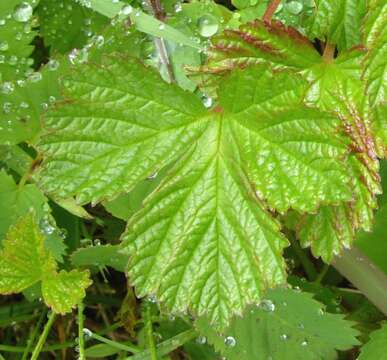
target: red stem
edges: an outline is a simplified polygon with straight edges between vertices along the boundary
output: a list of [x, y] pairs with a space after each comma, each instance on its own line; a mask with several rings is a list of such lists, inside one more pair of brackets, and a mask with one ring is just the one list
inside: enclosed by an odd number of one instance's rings
[[263, 16], [263, 21], [266, 22], [270, 23], [272, 18], [272, 17], [276, 11], [282, 0], [271, 0]]

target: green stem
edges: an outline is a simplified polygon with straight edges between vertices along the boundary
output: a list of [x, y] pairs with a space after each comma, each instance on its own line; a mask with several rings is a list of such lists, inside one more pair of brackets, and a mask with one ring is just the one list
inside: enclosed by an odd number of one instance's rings
[[56, 315], [54, 312], [51, 312], [49, 316], [48, 320], [38, 341], [38, 342], [35, 347], [30, 360], [37, 360], [49, 333], [50, 330], [54, 322]]
[[85, 360], [85, 350], [84, 331], [83, 333], [84, 325], [84, 315], [83, 317], [84, 305], [81, 301], [78, 305], [78, 334], [79, 344], [78, 342], [79, 350], [79, 360]]
[[112, 340], [106, 338], [94, 333], [91, 333], [90, 337], [101, 342], [111, 346], [113, 347], [124, 351], [133, 353], [137, 353], [141, 351], [141, 349], [133, 344], [127, 345], [122, 344]]
[[[192, 340], [198, 336], [197, 332], [193, 329], [190, 329], [179, 334], [161, 343], [157, 347], [157, 355], [156, 359], [159, 359], [175, 350], [186, 343]], [[149, 350], [145, 350], [145, 351], [129, 357], [125, 360], [149, 360], [151, 355]]]
[[307, 255], [296, 240], [291, 236], [287, 237], [290, 239], [292, 249], [293, 249], [296, 255], [300, 261], [306, 273], [306, 274], [310, 281], [312, 281], [317, 278], [317, 273], [313, 264]]
[[46, 308], [41, 314], [37, 323], [30, 335], [25, 348], [24, 352], [22, 356], [22, 360], [26, 360], [31, 348], [33, 343], [34, 343], [41, 326], [43, 322], [43, 320], [46, 316], [47, 312]]
[[150, 359], [153, 360], [158, 360], [156, 346], [154, 339], [153, 332], [153, 328], [151, 312], [151, 308], [149, 304], [144, 305], [146, 306], [144, 316], [146, 335], [148, 343], [148, 347], [150, 355]]
[[358, 248], [355, 247], [350, 250], [345, 250], [340, 257], [334, 258], [333, 266], [354, 285], [377, 307], [387, 316], [387, 276], [373, 264], [371, 260], [362, 253]]
[[325, 263], [323, 268], [320, 272], [316, 278], [314, 282], [319, 285], [324, 278], [328, 271], [330, 267], [330, 265], [326, 264]]

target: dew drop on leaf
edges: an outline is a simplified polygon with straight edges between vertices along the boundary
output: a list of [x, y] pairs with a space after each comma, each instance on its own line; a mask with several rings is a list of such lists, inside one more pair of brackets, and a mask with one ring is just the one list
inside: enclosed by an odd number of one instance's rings
[[233, 347], [236, 345], [236, 341], [234, 337], [230, 336], [229, 336], [225, 338], [224, 342], [226, 346]]
[[207, 340], [205, 336], [200, 336], [196, 338], [196, 343], [203, 345], [204, 344], [208, 341]]
[[128, 5], [124, 6], [120, 11], [120, 15], [122, 15], [126, 16], [131, 14], [133, 10], [132, 6]]
[[288, 340], [289, 336], [286, 334], [281, 334], [280, 337], [280, 339], [284, 341]]
[[83, 332], [85, 338], [87, 339], [92, 337], [92, 331], [87, 328], [83, 328], [82, 332]]
[[212, 98], [211, 97], [203, 96], [202, 101], [204, 105], [206, 108], [210, 108], [212, 106], [213, 102]]
[[264, 301], [263, 299], [259, 305], [259, 307], [263, 310], [267, 312], [273, 312], [275, 309], [275, 304], [270, 300], [268, 300], [264, 299]]
[[9, 47], [8, 42], [6, 41], [1, 41], [0, 44], [0, 51], [7, 51]]
[[290, 2], [286, 4], [286, 8], [291, 14], [298, 15], [303, 9], [303, 5], [301, 2], [295, 1], [290, 1]]
[[206, 14], [199, 18], [198, 23], [198, 27], [200, 35], [204, 37], [210, 37], [217, 33], [219, 26], [218, 20], [212, 15], [208, 14]]
[[306, 340], [305, 340], [301, 342], [301, 346], [307, 346], [308, 345], [308, 341]]
[[31, 5], [30, 4], [26, 2], [23, 2], [21, 3], [15, 7], [13, 15], [14, 20], [18, 22], [26, 22], [31, 19], [33, 13], [33, 9]]

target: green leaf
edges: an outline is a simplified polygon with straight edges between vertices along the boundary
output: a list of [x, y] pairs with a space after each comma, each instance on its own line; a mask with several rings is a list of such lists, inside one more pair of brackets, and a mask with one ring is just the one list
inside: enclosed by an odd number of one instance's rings
[[366, 0], [315, 0], [316, 5], [314, 15], [309, 17], [305, 25], [307, 29], [308, 38], [317, 38], [332, 44], [337, 45], [340, 50], [348, 49], [361, 43], [361, 22], [366, 12]]
[[373, 115], [369, 110], [366, 99], [363, 95], [365, 85], [360, 81], [362, 52], [356, 51], [342, 53], [338, 58], [330, 62], [322, 62], [308, 70], [308, 76], [311, 86], [306, 97], [307, 103], [327, 111], [334, 111], [342, 121], [344, 129], [351, 141], [350, 147], [353, 152], [350, 156], [347, 169], [351, 175], [352, 200], [334, 207], [321, 207], [317, 215], [305, 215], [298, 226], [298, 234], [303, 246], [311, 246], [313, 254], [317, 257], [321, 256], [325, 262], [329, 262], [345, 248], [349, 248], [354, 241], [356, 230], [362, 228], [369, 232], [373, 225], [374, 211], [377, 207], [376, 195], [381, 193], [379, 170], [379, 164], [377, 157], [380, 148], [374, 141], [370, 121]]
[[381, 170], [383, 190], [383, 195], [378, 198], [379, 208], [375, 216], [374, 225], [371, 232], [365, 232], [363, 231], [359, 233], [356, 239], [356, 246], [362, 250], [369, 258], [387, 274], [387, 264], [385, 260], [385, 255], [387, 252], [387, 243], [385, 240], [385, 233], [387, 225], [387, 164], [384, 160], [381, 165]]
[[29, 214], [14, 226], [10, 228], [6, 238], [3, 242], [3, 248], [0, 253], [0, 293], [5, 294], [10, 294], [19, 292], [36, 283], [42, 278], [43, 274], [42, 268], [46, 260], [45, 257], [46, 253], [44, 247], [44, 239], [38, 228], [34, 223], [33, 216]]
[[273, 72], [267, 67], [261, 66], [237, 71], [226, 80], [219, 91], [220, 104], [208, 112], [194, 95], [162, 82], [153, 72], [133, 60], [107, 57], [97, 65], [86, 64], [74, 70], [72, 77], [65, 79], [67, 103], [50, 113], [46, 120], [46, 133], [40, 145], [46, 156], [40, 175], [40, 182], [49, 193], [66, 197], [75, 195], [80, 203], [95, 202], [115, 196], [122, 190], [130, 190], [134, 185], [168, 164], [176, 162], [158, 188], [145, 201], [141, 210], [130, 220], [124, 240], [130, 255], [129, 274], [140, 296], [155, 294], [173, 311], [183, 311], [189, 308], [199, 314], [206, 314], [221, 327], [226, 325], [234, 312], [240, 313], [247, 304], [258, 301], [264, 288], [285, 282], [284, 265], [281, 253], [287, 242], [279, 232], [279, 224], [267, 210], [262, 198], [275, 210], [283, 212], [292, 207], [301, 211], [314, 211], [319, 204], [348, 200], [351, 194], [346, 185], [348, 181], [341, 162], [346, 153], [346, 143], [336, 129], [340, 120], [323, 112], [303, 107], [302, 100], [307, 84], [291, 72]]
[[89, 278], [89, 274], [87, 271], [71, 270], [70, 272], [64, 271], [46, 276], [43, 277], [42, 286], [42, 294], [46, 304], [51, 307], [54, 312], [63, 314], [71, 312], [72, 308], [82, 300], [85, 296], [85, 289], [91, 285], [91, 281]]
[[[20, 79], [15, 82], [8, 82], [12, 87], [12, 92], [0, 95], [0, 105], [4, 111], [0, 115], [0, 144], [11, 145], [17, 144], [24, 141], [35, 142], [40, 130], [40, 117], [49, 106], [61, 97], [58, 86], [58, 77], [67, 66], [63, 60], [60, 64], [57, 60], [52, 59], [47, 65], [38, 72], [33, 72], [26, 78]], [[56, 67], [60, 67], [59, 71]]]
[[0, 244], [10, 226], [16, 222], [19, 218], [27, 214], [31, 208], [35, 210], [38, 216], [43, 216], [43, 206], [47, 200], [40, 190], [34, 184], [28, 184], [21, 187], [18, 187], [12, 177], [4, 171], [0, 171], [0, 202], [2, 205], [2, 210], [0, 216]]
[[127, 256], [121, 253], [119, 245], [102, 245], [85, 248], [81, 248], [74, 252], [71, 256], [71, 260], [73, 264], [77, 267], [88, 266], [97, 266], [101, 267], [106, 266], [110, 266], [119, 271], [124, 272], [128, 261]]
[[264, 62], [268, 62], [278, 68], [288, 67], [298, 70], [308, 68], [316, 63], [320, 62], [320, 56], [308, 39], [291, 27], [286, 27], [279, 22], [273, 21], [269, 24], [259, 20], [254, 21], [256, 22], [242, 25], [238, 30], [225, 30], [222, 34], [215, 36], [212, 40], [212, 46], [209, 50], [209, 58], [208, 63], [202, 70], [215, 73], [230, 70], [236, 67], [243, 67], [247, 65], [256, 64]]
[[0, 255], [0, 294], [11, 294], [20, 292], [37, 283], [41, 282], [43, 297], [46, 304], [51, 307], [55, 312], [62, 313], [69, 312], [85, 295], [85, 288], [91, 284], [88, 272], [75, 270], [68, 272], [65, 271], [57, 272], [57, 265], [52, 252], [46, 246], [46, 240], [36, 223], [34, 215], [30, 212], [13, 226], [9, 231], [3, 245]]
[[387, 3], [383, 0], [370, 0], [369, 2], [367, 15], [364, 24], [365, 45], [368, 49], [368, 53], [364, 63], [364, 73], [363, 75], [367, 85], [366, 88], [371, 104], [374, 105], [385, 101], [387, 68]]
[[369, 342], [367, 342], [362, 348], [358, 360], [372, 360], [383, 359], [387, 352], [387, 324], [384, 324], [380, 329], [371, 333]]
[[41, 0], [37, 11], [40, 21], [40, 30], [46, 46], [50, 46], [50, 50], [56, 52], [65, 53], [75, 48], [82, 48], [93, 34], [101, 31], [106, 24], [108, 19], [97, 13], [78, 4], [72, 0]]
[[[28, 3], [31, 7], [35, 7], [39, 1], [27, 0], [8, 0], [6, 1], [1, 1], [0, 8], [0, 18], [1, 22], [0, 29], [0, 43], [1, 47], [0, 54], [0, 84], [3, 80], [5, 82], [19, 78], [21, 73], [24, 77], [24, 72], [33, 64], [33, 60], [28, 58], [32, 52], [34, 47], [30, 44], [37, 33], [31, 29], [32, 21], [32, 16], [28, 18], [26, 22], [16, 21], [14, 16], [17, 8], [23, 3]], [[4, 88], [3, 83], [0, 87], [0, 94]]]
[[[86, 64], [74, 69], [74, 75], [64, 81], [66, 96], [78, 100], [55, 111], [49, 112], [45, 119], [45, 125], [48, 130], [40, 145], [41, 150], [45, 152], [46, 158], [39, 181], [48, 193], [54, 193], [60, 197], [70, 197], [77, 195], [79, 203], [95, 202], [114, 197], [120, 193], [132, 190], [135, 184], [155, 173], [182, 153], [190, 142], [197, 138], [203, 127], [203, 120], [199, 119], [206, 115], [205, 108], [197, 98], [173, 85], [169, 85], [161, 81], [159, 76], [142, 65], [134, 59], [104, 58], [100, 65]], [[100, 96], [93, 95], [97, 88]], [[108, 103], [116, 105], [106, 108]], [[152, 151], [156, 146], [159, 151]], [[107, 140], [106, 133], [111, 134]]]
[[217, 334], [204, 317], [196, 322], [198, 329], [218, 351], [231, 360], [246, 358], [250, 360], [265, 360], [271, 357], [277, 360], [319, 359], [334, 360], [337, 355], [335, 350], [347, 350], [360, 343], [356, 339], [358, 332], [350, 326], [354, 324], [343, 319], [342, 315], [326, 313], [321, 303], [315, 301], [310, 294], [297, 292], [287, 289], [276, 289], [269, 292], [266, 299], [258, 306], [249, 307], [242, 318], [238, 317], [234, 318], [229, 328], [221, 335]]

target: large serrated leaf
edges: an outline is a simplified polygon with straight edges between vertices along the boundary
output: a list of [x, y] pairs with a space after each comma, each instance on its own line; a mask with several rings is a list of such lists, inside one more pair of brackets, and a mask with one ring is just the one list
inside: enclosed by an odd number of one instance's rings
[[336, 359], [336, 350], [346, 350], [359, 343], [356, 338], [358, 332], [350, 326], [354, 324], [343, 319], [342, 315], [326, 313], [321, 303], [314, 300], [309, 293], [300, 293], [287, 289], [276, 289], [269, 292], [259, 307], [255, 306], [248, 309], [242, 318], [236, 317], [232, 322], [229, 328], [225, 330], [221, 336], [210, 327], [206, 319], [199, 319], [196, 323], [198, 329], [218, 351], [231, 360], [245, 359], [254, 360], [265, 360], [269, 358], [280, 360], [315, 360], [319, 359], [330, 360]]
[[[336, 128], [340, 120], [326, 113], [305, 107], [302, 103], [306, 83], [290, 72], [273, 73], [269, 67], [261, 66], [237, 71], [224, 82], [219, 92], [220, 104], [208, 112], [195, 96], [173, 86], [161, 82], [159, 77], [134, 60], [108, 56], [97, 66], [87, 64], [75, 69], [71, 77], [65, 80], [67, 101], [62, 107], [50, 112], [46, 120], [46, 133], [40, 145], [46, 157], [40, 175], [42, 186], [54, 196], [77, 196], [80, 202], [97, 201], [117, 195], [119, 191], [131, 189], [135, 184], [171, 162], [178, 161], [158, 188], [144, 203], [144, 209], [129, 222], [125, 243], [130, 253], [129, 274], [141, 296], [154, 293], [176, 312], [190, 308], [201, 314], [206, 313], [220, 326], [225, 326], [234, 312], [241, 312], [248, 303], [258, 301], [263, 288], [283, 282], [285, 278], [281, 252], [287, 241], [279, 233], [279, 225], [266, 210], [260, 196], [281, 213], [291, 207], [303, 211], [315, 210], [320, 203], [340, 202], [349, 198], [348, 181], [340, 161], [345, 158], [347, 144]], [[202, 274], [194, 279], [192, 273]], [[274, 86], [281, 82], [281, 89]]]

